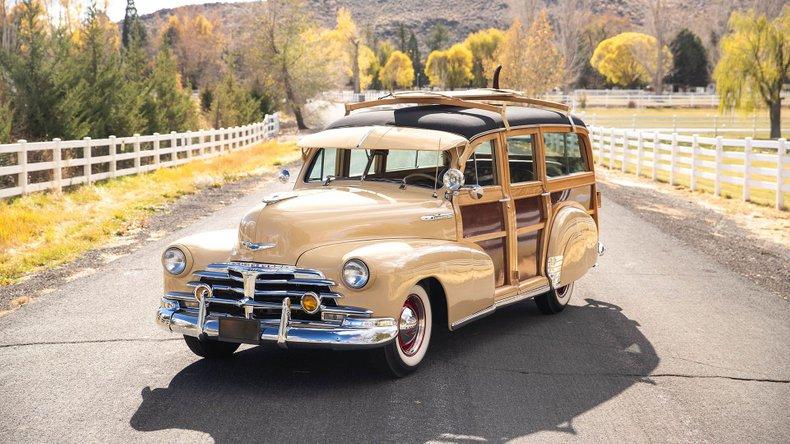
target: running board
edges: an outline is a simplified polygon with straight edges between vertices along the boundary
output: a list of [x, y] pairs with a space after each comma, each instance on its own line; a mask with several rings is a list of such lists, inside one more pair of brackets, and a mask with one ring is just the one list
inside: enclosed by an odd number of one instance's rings
[[466, 317], [450, 325], [450, 330], [456, 330], [466, 325], [471, 322], [492, 314], [494, 312], [498, 309], [544, 293], [551, 289], [550, 285], [545, 285], [524, 293], [500, 300], [495, 302], [493, 305]]

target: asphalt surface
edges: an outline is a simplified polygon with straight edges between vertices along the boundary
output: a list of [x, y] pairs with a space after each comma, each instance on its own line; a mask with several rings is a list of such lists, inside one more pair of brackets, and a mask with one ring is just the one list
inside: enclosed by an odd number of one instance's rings
[[192, 355], [181, 338], [158, 329], [152, 322], [162, 289], [159, 253], [172, 240], [198, 231], [235, 227], [244, 211], [279, 184], [257, 190], [219, 211], [69, 283], [0, 320], [0, 442], [181, 442], [234, 441], [301, 442], [322, 441], [473, 442], [517, 440], [544, 441], [749, 441], [790, 442], [790, 303], [768, 292], [606, 198], [602, 218], [602, 238], [608, 249], [600, 264], [578, 283], [571, 305], [558, 316], [542, 316], [530, 300], [510, 307], [452, 333], [435, 337], [422, 368], [410, 377], [394, 380], [374, 368], [368, 352], [294, 351], [244, 346], [230, 362], [209, 362]]

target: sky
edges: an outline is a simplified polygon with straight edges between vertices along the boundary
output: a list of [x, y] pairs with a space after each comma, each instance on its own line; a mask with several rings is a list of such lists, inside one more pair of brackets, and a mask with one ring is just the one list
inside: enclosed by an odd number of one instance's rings
[[[252, 0], [135, 0], [135, 4], [139, 15], [147, 14], [162, 9], [173, 8], [179, 6], [194, 4], [215, 3], [230, 3], [246, 1]], [[113, 21], [120, 21], [124, 17], [127, 0], [109, 0], [107, 13]]]

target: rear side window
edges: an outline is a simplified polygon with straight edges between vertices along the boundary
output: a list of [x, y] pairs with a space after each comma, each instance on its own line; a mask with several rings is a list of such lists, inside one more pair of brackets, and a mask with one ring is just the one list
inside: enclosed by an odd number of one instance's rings
[[583, 149], [583, 145], [579, 135], [574, 133], [544, 133], [544, 140], [546, 164], [547, 176], [550, 178], [563, 176], [575, 173], [587, 171], [587, 164]]
[[533, 135], [521, 135], [517, 136], [512, 136], [507, 138], [508, 154], [508, 162], [511, 184], [534, 181], [537, 177], [534, 162], [534, 154]]

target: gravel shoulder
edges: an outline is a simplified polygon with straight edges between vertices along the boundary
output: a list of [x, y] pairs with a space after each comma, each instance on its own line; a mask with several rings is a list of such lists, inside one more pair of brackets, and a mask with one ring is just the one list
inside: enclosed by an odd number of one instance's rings
[[[790, 300], [790, 213], [748, 203], [718, 198], [711, 195], [648, 180], [616, 171], [599, 168], [597, 172], [600, 190], [609, 199], [627, 208], [644, 220], [656, 226], [662, 231], [705, 254], [730, 269], [785, 300]], [[617, 227], [603, 227], [608, 230]]]

